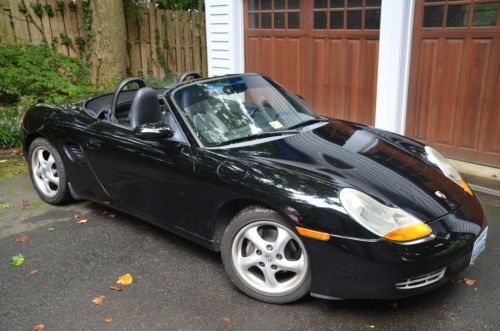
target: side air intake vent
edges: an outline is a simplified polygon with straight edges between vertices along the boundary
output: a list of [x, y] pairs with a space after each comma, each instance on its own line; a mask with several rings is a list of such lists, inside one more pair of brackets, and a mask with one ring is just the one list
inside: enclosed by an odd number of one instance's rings
[[75, 163], [80, 165], [84, 165], [86, 164], [83, 152], [80, 146], [76, 144], [68, 143], [64, 145], [64, 147], [66, 154], [71, 161]]

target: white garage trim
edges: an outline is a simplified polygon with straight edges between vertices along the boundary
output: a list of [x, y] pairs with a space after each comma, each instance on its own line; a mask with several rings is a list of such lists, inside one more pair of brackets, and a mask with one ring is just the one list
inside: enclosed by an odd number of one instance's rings
[[208, 75], [213, 76], [244, 72], [244, 17], [243, 0], [206, 0], [205, 5], [207, 49]]
[[411, 55], [412, 33], [415, 4], [415, 0], [383, 0], [382, 5], [380, 35], [377, 92], [375, 123], [376, 127], [392, 131], [397, 133], [404, 134], [405, 128]]

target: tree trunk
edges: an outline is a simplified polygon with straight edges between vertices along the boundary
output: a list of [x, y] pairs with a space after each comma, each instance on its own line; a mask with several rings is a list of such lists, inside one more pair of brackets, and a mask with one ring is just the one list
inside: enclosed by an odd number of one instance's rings
[[92, 80], [97, 86], [109, 89], [114, 89], [118, 81], [125, 78], [128, 59], [126, 40], [126, 27], [123, 0], [91, 0], [92, 16], [92, 31], [94, 34], [91, 51]]

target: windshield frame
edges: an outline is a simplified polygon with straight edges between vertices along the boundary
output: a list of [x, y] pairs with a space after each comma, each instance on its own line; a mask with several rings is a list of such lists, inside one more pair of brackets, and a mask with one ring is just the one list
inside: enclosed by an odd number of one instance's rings
[[[180, 84], [172, 89], [168, 91], [169, 97], [169, 101], [175, 106], [176, 110], [189, 130], [194, 139], [201, 148], [210, 149], [226, 149], [244, 145], [246, 146], [255, 144], [255, 142], [260, 143], [279, 139], [290, 136], [292, 134], [287, 132], [282, 135], [278, 135], [271, 137], [256, 138], [255, 140], [250, 140], [243, 142], [236, 142], [233, 144], [225, 144], [213, 146], [207, 146], [202, 142], [200, 138], [196, 133], [185, 113], [182, 108], [177, 102], [175, 97], [176, 93], [187, 87], [200, 84], [201, 83], [206, 83], [223, 79], [228, 78], [246, 77], [255, 76], [261, 77], [274, 87], [281, 93], [278, 89], [282, 89], [298, 102], [302, 103], [305, 108], [310, 111], [313, 116], [313, 120], [322, 118], [306, 105], [302, 99], [298, 97], [293, 93], [287, 90], [285, 87], [264, 75], [256, 73], [246, 73], [244, 74], [234, 74], [219, 76], [203, 79], [199, 79]], [[299, 129], [296, 133], [300, 133]]]

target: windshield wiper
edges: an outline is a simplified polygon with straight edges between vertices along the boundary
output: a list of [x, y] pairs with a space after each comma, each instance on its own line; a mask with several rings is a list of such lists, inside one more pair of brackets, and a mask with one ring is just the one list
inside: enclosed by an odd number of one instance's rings
[[321, 122], [325, 122], [329, 121], [328, 119], [324, 118], [316, 118], [308, 120], [297, 124], [287, 128], [288, 129], [296, 129], [300, 127], [306, 126]]
[[223, 146], [237, 143], [241, 142], [254, 140], [264, 138], [276, 136], [287, 134], [294, 134], [299, 132], [297, 130], [293, 130], [287, 129], [289, 130], [283, 130], [270, 132], [266, 132], [248, 136], [237, 138], [223, 142], [217, 146]]

